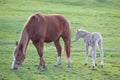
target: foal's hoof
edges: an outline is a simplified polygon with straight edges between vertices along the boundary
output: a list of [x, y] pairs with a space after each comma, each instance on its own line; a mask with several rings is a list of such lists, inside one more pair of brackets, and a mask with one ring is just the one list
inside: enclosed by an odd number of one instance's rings
[[60, 65], [56, 65], [55, 63], [54, 67], [58, 68], [59, 66]]
[[71, 65], [68, 65], [68, 69], [71, 69], [72, 68]]
[[95, 63], [95, 66], [97, 66], [97, 63]]
[[62, 64], [56, 64], [53, 66], [57, 68], [58, 67], [60, 67], [58, 66]]
[[101, 68], [103, 68], [103, 65], [101, 65]]
[[87, 64], [88, 63], [83, 64], [86, 66]]
[[92, 70], [94, 70], [94, 66], [92, 66]]
[[14, 70], [18, 70], [18, 68], [11, 68]]

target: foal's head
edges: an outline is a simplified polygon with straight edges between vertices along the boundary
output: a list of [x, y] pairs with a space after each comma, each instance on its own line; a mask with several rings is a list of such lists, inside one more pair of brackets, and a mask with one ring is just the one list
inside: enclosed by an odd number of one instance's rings
[[87, 31], [80, 29], [79, 28], [76, 32], [74, 39], [74, 42], [78, 41], [80, 38], [84, 38], [85, 35]]
[[18, 67], [21, 63], [22, 65], [22, 61], [23, 62], [25, 58], [25, 54], [23, 52], [23, 44], [18, 44], [16, 41], [16, 47], [13, 53], [14, 57], [13, 55], [14, 58], [12, 64], [12, 69], [18, 69]]

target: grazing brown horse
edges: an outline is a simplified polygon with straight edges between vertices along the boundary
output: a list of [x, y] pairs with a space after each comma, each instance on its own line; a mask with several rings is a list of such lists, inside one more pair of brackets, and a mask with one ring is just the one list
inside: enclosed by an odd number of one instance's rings
[[46, 68], [45, 63], [43, 56], [43, 50], [44, 42], [54, 42], [55, 45], [57, 50], [58, 55], [57, 62], [55, 65], [55, 67], [58, 67], [61, 63], [61, 46], [59, 42], [60, 37], [62, 37], [63, 41], [64, 41], [65, 49], [68, 61], [68, 68], [71, 68], [70, 51], [71, 32], [70, 25], [66, 18], [61, 15], [57, 14], [49, 15], [35, 14], [30, 17], [25, 25], [22, 33], [21, 36], [19, 43], [16, 44], [16, 47], [14, 51], [14, 58], [12, 64], [12, 69], [18, 69], [18, 66], [24, 61], [25, 57], [26, 49], [30, 40], [31, 40], [33, 44], [36, 48], [39, 56], [40, 58], [40, 64], [38, 65], [38, 69], [42, 68]]

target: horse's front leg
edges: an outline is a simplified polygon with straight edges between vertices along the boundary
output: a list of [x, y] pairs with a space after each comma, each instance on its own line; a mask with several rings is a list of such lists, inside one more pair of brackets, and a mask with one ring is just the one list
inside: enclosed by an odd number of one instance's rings
[[45, 63], [43, 56], [43, 52], [44, 40], [40, 40], [39, 42], [35, 43], [34, 44], [37, 50], [38, 54], [40, 58], [40, 64], [39, 64], [37, 69], [46, 68]]
[[86, 47], [86, 58], [84, 66], [85, 65], [89, 64], [88, 63], [88, 55], [89, 49], [88, 51], [89, 46], [87, 44]]
[[56, 47], [58, 55], [57, 62], [54, 66], [56, 67], [60, 67], [59, 66], [61, 63], [61, 46], [59, 42], [59, 39], [54, 42], [54, 43]]

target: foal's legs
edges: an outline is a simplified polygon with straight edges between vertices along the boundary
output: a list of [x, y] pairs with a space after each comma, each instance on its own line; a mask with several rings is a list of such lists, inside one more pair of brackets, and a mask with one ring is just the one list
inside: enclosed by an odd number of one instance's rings
[[86, 60], [84, 65], [87, 65], [88, 63], [88, 56], [89, 48], [88, 50], [89, 46], [87, 44], [86, 46]]
[[100, 52], [101, 63], [101, 67], [103, 67], [104, 64], [103, 59], [103, 52], [102, 48], [102, 44], [101, 40], [98, 44], [98, 45]]
[[92, 68], [94, 69], [96, 62], [96, 46], [94, 46], [96, 45], [92, 46], [92, 61], [93, 59]]
[[54, 42], [54, 43], [56, 47], [58, 55], [57, 62], [55, 65], [55, 67], [58, 67], [61, 63], [61, 46], [59, 42], [59, 39]]
[[43, 56], [43, 52], [44, 40], [40, 39], [42, 40], [36, 41], [38, 42], [33, 42], [33, 43], [37, 50], [38, 54], [40, 57], [40, 64], [38, 65], [38, 69], [45, 68], [46, 68], [45, 63]]

